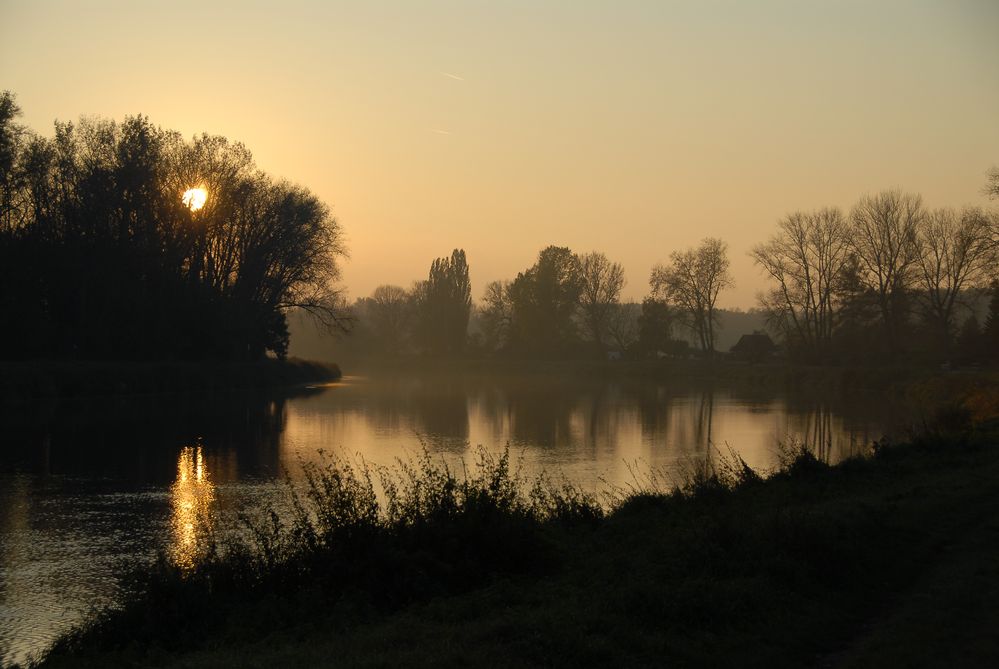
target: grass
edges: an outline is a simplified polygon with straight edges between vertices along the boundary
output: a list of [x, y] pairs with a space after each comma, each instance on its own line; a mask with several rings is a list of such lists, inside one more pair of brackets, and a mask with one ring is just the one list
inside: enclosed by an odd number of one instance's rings
[[790, 452], [779, 470], [766, 479], [735, 458], [674, 485], [662, 472], [649, 472], [631, 488], [611, 496], [610, 509], [563, 481], [523, 479], [507, 455], [483, 455], [470, 471], [456, 472], [427, 456], [389, 470], [356, 465], [332, 455], [307, 470], [308, 485], [302, 493], [289, 492], [290, 513], [243, 520], [243, 531], [206, 538], [198, 566], [188, 571], [164, 561], [142, 577], [134, 600], [59, 641], [41, 666], [360, 666], [938, 666], [945, 662], [997, 667], [999, 607], [999, 422], [971, 425], [968, 411], [951, 411], [904, 444], [878, 444], [871, 455], [828, 467], [805, 449]]

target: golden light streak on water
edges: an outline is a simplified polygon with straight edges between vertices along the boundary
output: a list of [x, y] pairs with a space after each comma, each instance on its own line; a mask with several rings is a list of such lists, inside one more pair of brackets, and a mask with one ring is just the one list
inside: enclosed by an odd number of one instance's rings
[[183, 568], [193, 568], [211, 521], [212, 506], [215, 499], [214, 488], [203, 455], [201, 446], [188, 447], [181, 448], [177, 464], [177, 477], [170, 490], [172, 510], [171, 522], [173, 537], [171, 552], [174, 561]]

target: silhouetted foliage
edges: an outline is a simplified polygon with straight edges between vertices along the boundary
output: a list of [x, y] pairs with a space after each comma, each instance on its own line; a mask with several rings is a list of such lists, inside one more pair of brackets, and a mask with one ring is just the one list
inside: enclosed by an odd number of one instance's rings
[[400, 286], [383, 285], [376, 288], [368, 302], [368, 320], [375, 336], [385, 351], [396, 354], [406, 352], [409, 348], [413, 318], [414, 316], [411, 295]]
[[416, 311], [418, 339], [425, 351], [437, 354], [454, 354], [462, 352], [466, 344], [468, 324], [471, 311], [471, 293], [468, 267], [464, 250], [455, 249], [450, 258], [439, 258], [434, 260], [427, 280], [418, 284], [414, 290], [414, 304]]
[[536, 264], [525, 272], [520, 273], [508, 289], [512, 309], [511, 320], [511, 345], [524, 352], [557, 356], [564, 356], [578, 341], [575, 319], [583, 286], [579, 259], [566, 247], [549, 246], [541, 251]]
[[648, 296], [642, 302], [639, 320], [639, 336], [638, 345], [641, 352], [644, 356], [656, 356], [659, 351], [668, 352], [672, 340], [672, 332], [674, 316], [669, 306], [666, 302]]
[[487, 351], [498, 351], [506, 349], [509, 343], [513, 308], [510, 293], [511, 282], [494, 281], [487, 284], [480, 313], [483, 335], [483, 344]]
[[991, 290], [992, 294], [989, 304], [988, 314], [985, 326], [983, 330], [983, 347], [988, 357], [993, 360], [999, 359], [999, 280], [992, 284]]
[[[2, 121], [3, 147], [15, 146], [14, 167], [5, 169], [0, 258], [4, 273], [0, 299], [8, 321], [17, 324], [0, 332], [6, 355], [15, 357], [48, 356], [83, 358], [205, 358], [257, 359], [267, 351], [283, 357], [289, 343], [285, 311], [301, 307], [331, 329], [346, 327], [341, 295], [334, 285], [339, 275], [336, 259], [344, 253], [339, 225], [319, 199], [302, 187], [275, 180], [257, 169], [249, 151], [241, 144], [206, 134], [187, 142], [177, 133], [158, 128], [138, 115], [121, 122], [85, 119], [77, 124], [56, 122], [54, 138], [19, 135], [8, 120]], [[182, 197], [197, 188], [207, 196], [199, 209]], [[0, 99], [0, 116], [10, 116], [10, 95]]]

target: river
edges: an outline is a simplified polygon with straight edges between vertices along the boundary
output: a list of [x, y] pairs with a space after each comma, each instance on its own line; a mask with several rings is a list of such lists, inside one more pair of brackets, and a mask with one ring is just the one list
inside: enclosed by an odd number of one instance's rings
[[593, 379], [538, 372], [533, 374], [465, 374], [455, 373], [349, 376], [337, 383], [288, 393], [95, 399], [66, 403], [12, 420], [0, 451], [0, 664], [26, 660], [98, 608], [115, 603], [123, 595], [120, 576], [164, 551], [183, 561], [196, 540], [200, 512], [213, 505], [231, 509], [260, 508], [281, 491], [286, 475], [294, 481], [301, 461], [315, 459], [318, 449], [337, 450], [352, 458], [384, 466], [425, 449], [453, 463], [474, 458], [476, 447], [497, 451], [508, 445], [527, 476], [542, 470], [563, 475], [594, 493], [635, 484], [635, 473], [657, 468], [679, 473], [709, 464], [731, 448], [753, 467], [764, 472], [778, 464], [782, 444], [806, 443], [831, 462], [868, 448], [871, 442], [899, 423], [882, 397], [853, 392], [830, 394], [639, 379]]

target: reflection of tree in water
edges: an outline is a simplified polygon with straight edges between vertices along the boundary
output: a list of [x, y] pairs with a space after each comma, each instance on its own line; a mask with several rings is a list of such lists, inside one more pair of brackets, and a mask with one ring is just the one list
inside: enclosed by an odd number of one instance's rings
[[509, 388], [506, 395], [511, 440], [516, 444], [528, 444], [543, 447], [553, 447], [571, 438], [571, 417], [580, 393], [579, 389], [572, 389], [565, 386], [557, 380], [542, 378], [536, 383], [518, 383]]
[[220, 396], [160, 396], [153, 398], [90, 399], [73, 404], [68, 402], [42, 424], [24, 432], [34, 437], [26, 447], [34, 455], [25, 462], [32, 473], [86, 476], [168, 485], [175, 476], [177, 447], [197, 442], [202, 445], [204, 459], [212, 469], [217, 480], [234, 480], [242, 475], [271, 476], [280, 474], [279, 443], [287, 420], [286, 397], [260, 394], [228, 394]]
[[507, 382], [504, 395], [511, 439], [514, 443], [547, 447], [571, 448], [577, 452], [591, 454], [601, 447], [614, 448], [622, 431], [620, 427], [627, 414], [633, 417], [634, 408], [623, 409], [621, 389], [617, 383], [595, 382], [578, 379], [540, 377], [532, 383]]
[[714, 405], [714, 389], [706, 389], [701, 392], [699, 398], [696, 409], [692, 414], [696, 449], [701, 455], [694, 460], [703, 467], [703, 475], [709, 474], [714, 461], [713, 453], [715, 446], [713, 439]]
[[883, 395], [861, 392], [820, 392], [804, 390], [797, 392], [789, 392], [786, 397], [789, 436], [811, 449], [818, 458], [828, 462], [833, 462], [865, 451], [871, 443], [896, 427], [904, 424], [905, 411]]
[[442, 374], [430, 374], [421, 376], [381, 377], [351, 384], [350, 392], [342, 393], [332, 392], [318, 399], [317, 407], [345, 422], [360, 416], [377, 434], [417, 434], [434, 449], [463, 449], [467, 444], [469, 436], [468, 407], [469, 390], [466, 379], [459, 376]]

